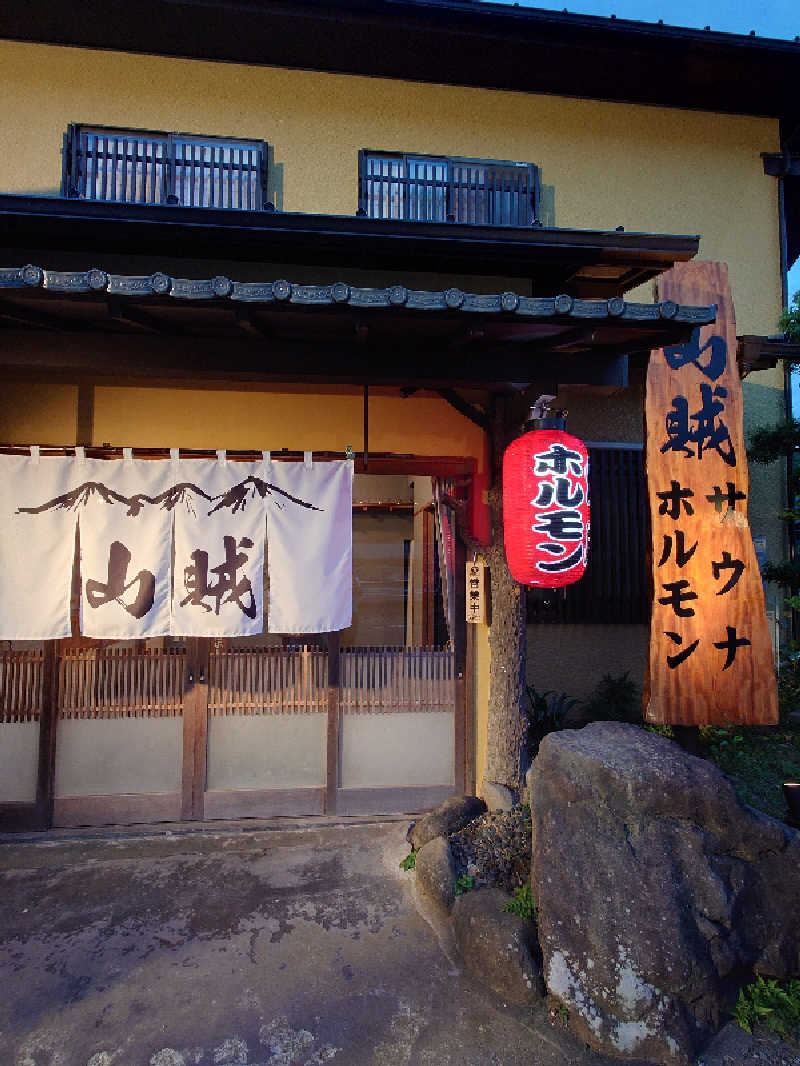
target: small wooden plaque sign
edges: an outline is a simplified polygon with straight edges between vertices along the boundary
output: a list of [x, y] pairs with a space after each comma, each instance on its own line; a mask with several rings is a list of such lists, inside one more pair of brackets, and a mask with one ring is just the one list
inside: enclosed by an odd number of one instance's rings
[[653, 591], [645, 713], [647, 722], [690, 725], [733, 723], [771, 725], [778, 721], [776, 682], [761, 579], [747, 517], [749, 480], [742, 419], [742, 388], [735, 360], [736, 334], [733, 308], [725, 263], [681, 263], [659, 279], [660, 298], [677, 304], [718, 304], [716, 324], [696, 329], [688, 342], [650, 353], [646, 396], [646, 473], [652, 537], [651, 568]]
[[487, 619], [487, 587], [486, 574], [487, 568], [485, 563], [480, 560], [466, 563], [466, 621], [472, 623], [485, 623]]

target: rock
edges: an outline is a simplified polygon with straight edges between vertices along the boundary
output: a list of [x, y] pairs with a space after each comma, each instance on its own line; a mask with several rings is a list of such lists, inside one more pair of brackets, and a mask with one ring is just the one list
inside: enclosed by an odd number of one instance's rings
[[561, 729], [580, 729], [593, 720], [587, 704], [580, 702], [569, 708], [562, 719]]
[[499, 810], [506, 811], [510, 811], [514, 805], [515, 799], [512, 790], [502, 784], [486, 781], [483, 785], [483, 796], [488, 810], [493, 811]]
[[546, 736], [540, 748], [532, 780], [533, 841], [532, 878], [547, 988], [566, 1004], [578, 1036], [605, 1053], [685, 1066], [713, 1034], [739, 986], [754, 971], [780, 976], [797, 971], [800, 958], [800, 833], [741, 804], [727, 778], [711, 763], [687, 754], [672, 742], [631, 725], [597, 722], [578, 731], [564, 731]]
[[456, 865], [456, 874], [466, 873], [485, 884], [496, 884], [509, 894], [519, 885], [527, 882], [530, 876], [531, 856], [531, 825], [529, 808], [518, 806], [507, 812], [487, 812], [474, 820], [449, 838], [450, 846]]
[[525, 775], [525, 786], [524, 790], [525, 794], [525, 800], [530, 806], [532, 794], [533, 773], [535, 764], [535, 759], [529, 767]]
[[480, 798], [473, 796], [450, 797], [437, 808], [425, 815], [408, 830], [407, 839], [414, 849], [418, 849], [434, 838], [440, 836], [447, 836], [461, 829], [471, 821], [486, 811], [486, 805]]
[[732, 1021], [723, 1027], [697, 1060], [695, 1066], [797, 1066], [800, 1061], [797, 1044], [788, 1044], [775, 1034], [761, 1027], [752, 1035], [745, 1032], [736, 1022]]
[[446, 838], [439, 836], [423, 845], [416, 854], [415, 870], [417, 884], [436, 904], [448, 910], [452, 907], [455, 896], [455, 886], [456, 874], [455, 865], [449, 843]]
[[497, 888], [483, 888], [465, 893], [457, 898], [453, 907], [452, 916], [456, 942], [467, 969], [505, 999], [519, 1005], [530, 1004], [542, 998], [544, 994], [535, 925], [515, 915], [504, 912], [503, 908], [510, 898]]

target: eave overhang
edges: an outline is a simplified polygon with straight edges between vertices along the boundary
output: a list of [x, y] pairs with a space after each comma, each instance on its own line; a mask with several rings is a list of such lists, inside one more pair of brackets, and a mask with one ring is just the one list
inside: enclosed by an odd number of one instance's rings
[[780, 359], [800, 364], [800, 343], [789, 341], [784, 334], [774, 336], [744, 335], [737, 338], [737, 360], [741, 377], [746, 377], [750, 372], [774, 368]]
[[445, 83], [769, 116], [797, 113], [796, 96], [800, 50], [797, 43], [627, 20], [549, 11], [523, 6], [461, 0], [291, 0], [87, 0], [79, 5], [53, 0], [46, 4], [6, 4], [0, 14], [0, 36], [18, 40], [441, 83]]
[[[683, 306], [672, 302], [630, 303], [619, 297], [588, 301], [569, 296], [531, 297], [512, 292], [477, 294], [458, 289], [418, 290], [400, 284], [370, 289], [339, 282], [328, 285], [293, 284], [288, 281], [235, 281], [226, 277], [182, 280], [161, 272], [143, 276], [111, 275], [96, 267], [85, 271], [50, 271], [31, 265], [0, 270], [0, 330], [5, 330], [0, 362], [7, 370], [39, 369], [59, 375], [93, 375], [100, 378], [185, 376], [238, 379], [410, 385], [441, 389], [453, 387], [512, 388], [538, 380], [617, 387], [627, 383], [627, 355], [686, 340], [693, 329], [714, 321], [715, 306]], [[53, 346], [28, 344], [34, 334], [60, 337]]]
[[697, 254], [700, 237], [696, 236], [530, 227], [522, 228], [372, 219], [363, 217], [271, 212], [252, 212], [96, 202], [58, 198], [0, 195], [0, 223], [3, 249], [21, 251], [54, 268], [65, 253], [103, 266], [103, 256], [176, 257], [195, 260], [301, 264], [339, 270], [389, 271], [395, 278], [404, 272], [523, 278], [532, 282], [534, 292], [549, 296], [559, 293], [606, 298], [619, 295]]

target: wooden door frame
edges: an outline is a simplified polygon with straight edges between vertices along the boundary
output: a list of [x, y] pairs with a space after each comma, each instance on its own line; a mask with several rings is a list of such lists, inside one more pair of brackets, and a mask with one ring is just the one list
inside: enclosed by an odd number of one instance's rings
[[203, 820], [207, 761], [208, 707], [208, 685], [211, 638], [191, 637], [187, 639], [187, 656], [183, 708], [182, 791], [181, 820]]

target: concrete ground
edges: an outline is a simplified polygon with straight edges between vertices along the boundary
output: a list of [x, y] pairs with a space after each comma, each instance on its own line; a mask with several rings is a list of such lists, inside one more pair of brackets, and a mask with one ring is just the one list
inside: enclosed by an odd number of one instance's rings
[[508, 1007], [464, 974], [445, 936], [439, 936], [417, 909], [412, 877], [397, 866], [407, 852], [407, 820], [275, 828], [213, 830], [125, 836], [52, 834], [35, 842], [4, 841], [0, 847], [0, 977], [0, 1065], [10, 1066], [181, 1066], [225, 1063], [311, 1066], [330, 1061], [342, 1066], [554, 1066], [604, 1063], [550, 1024], [545, 1008], [533, 1014]]
[[0, 843], [0, 1066], [295, 1066], [529, 1066], [607, 1066], [608, 1060], [589, 1052], [550, 1020], [545, 1006], [531, 1012], [507, 1006], [462, 971], [446, 932], [418, 909], [411, 875], [400, 871], [408, 820], [350, 821], [207, 827], [197, 833], [178, 827], [114, 835], [105, 832], [55, 833], [22, 841], [6, 837]]

